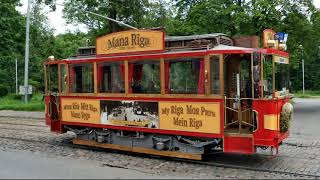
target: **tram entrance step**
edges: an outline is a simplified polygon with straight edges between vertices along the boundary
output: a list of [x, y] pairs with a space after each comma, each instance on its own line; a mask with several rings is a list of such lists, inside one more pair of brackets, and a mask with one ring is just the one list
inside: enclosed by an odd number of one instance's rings
[[230, 153], [249, 154], [254, 154], [255, 152], [253, 143], [253, 139], [252, 137], [240, 136], [225, 136], [224, 139], [224, 152], [226, 153]]

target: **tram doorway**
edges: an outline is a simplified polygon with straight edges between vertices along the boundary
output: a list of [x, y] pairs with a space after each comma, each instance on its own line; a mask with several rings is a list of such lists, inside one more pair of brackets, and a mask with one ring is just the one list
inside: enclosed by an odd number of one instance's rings
[[252, 109], [253, 93], [252, 82], [252, 65], [251, 54], [232, 54], [224, 56], [224, 79], [225, 111], [225, 133], [251, 134], [255, 128], [254, 125], [254, 120], [255, 116]]
[[58, 64], [54, 64], [52, 65], [48, 65], [46, 68], [47, 79], [46, 80], [46, 93], [47, 97], [46, 100], [46, 104], [48, 108], [46, 112], [46, 117], [50, 118], [50, 126], [52, 131], [59, 131], [60, 129], [58, 121], [59, 121], [59, 100], [58, 96], [59, 90], [59, 77], [58, 70], [59, 72]]

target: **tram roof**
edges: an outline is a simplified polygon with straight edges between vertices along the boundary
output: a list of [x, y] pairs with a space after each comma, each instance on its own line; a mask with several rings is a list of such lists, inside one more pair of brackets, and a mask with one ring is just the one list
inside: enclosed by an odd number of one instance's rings
[[[133, 59], [137, 59], [142, 57], [143, 59], [169, 57], [177, 55], [184, 55], [184, 57], [191, 56], [201, 56], [209, 54], [244, 54], [256, 52], [261, 52], [267, 54], [273, 54], [282, 56], [287, 57], [288, 53], [282, 51], [271, 49], [261, 49], [241, 47], [224, 45], [221, 44], [209, 49], [183, 49], [167, 50], [162, 52], [144, 53], [143, 52], [138, 54], [118, 54], [102, 56], [90, 55], [92, 56], [80, 56], [70, 57], [62, 60], [65, 61], [75, 61], [80, 62], [84, 61], [105, 60], [116, 60]], [[51, 62], [46, 62], [50, 64], [53, 63], [59, 63], [55, 61]]]
[[193, 40], [209, 38], [214, 38], [220, 36], [227, 36], [226, 34], [220, 33], [212, 33], [210, 34], [205, 34], [197, 35], [181, 36], [166, 36], [165, 39], [166, 42], [176, 41]]

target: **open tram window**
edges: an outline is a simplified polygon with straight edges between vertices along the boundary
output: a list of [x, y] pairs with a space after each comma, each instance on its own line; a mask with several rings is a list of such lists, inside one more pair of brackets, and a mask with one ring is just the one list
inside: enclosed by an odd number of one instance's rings
[[56, 93], [58, 93], [59, 89], [58, 84], [59, 77], [58, 79], [58, 65], [56, 64], [52, 65], [49, 65], [49, 76], [48, 83], [49, 87], [48, 85], [49, 94]]
[[67, 91], [67, 72], [66, 65], [64, 64], [60, 64], [60, 77], [61, 87], [61, 91], [62, 93], [66, 93]]
[[260, 98], [262, 95], [260, 87], [260, 54], [256, 52], [253, 55], [253, 77], [254, 93], [254, 98]]
[[70, 91], [73, 93], [91, 93], [94, 91], [93, 80], [93, 64], [88, 64], [80, 64], [70, 65], [70, 83], [71, 87]]
[[282, 96], [286, 95], [287, 91], [289, 87], [289, 66], [288, 62], [285, 61], [288, 59], [280, 57], [275, 57], [274, 69], [275, 77], [275, 91], [281, 93], [278, 95]]
[[124, 66], [123, 62], [107, 62], [109, 63], [104, 63], [98, 64], [98, 69], [97, 67], [98, 73], [97, 77], [98, 79], [98, 88], [100, 93], [124, 93]]
[[268, 55], [265, 55], [263, 59], [263, 86], [264, 98], [272, 98], [273, 92], [273, 71], [272, 73], [273, 65], [272, 56]]
[[211, 94], [220, 95], [221, 88], [220, 85], [220, 60], [219, 56], [214, 56], [210, 57], [210, 72], [211, 90]]
[[150, 60], [146, 60], [144, 61], [140, 61], [130, 62], [129, 65], [129, 77], [130, 87], [129, 89], [130, 93], [137, 93], [152, 94], [156, 94], [160, 93], [160, 65], [159, 61]]
[[166, 82], [165, 84], [166, 88], [166, 93], [173, 94], [203, 94], [204, 92], [204, 63], [203, 59], [197, 58], [183, 58], [179, 59], [165, 60], [165, 77]]

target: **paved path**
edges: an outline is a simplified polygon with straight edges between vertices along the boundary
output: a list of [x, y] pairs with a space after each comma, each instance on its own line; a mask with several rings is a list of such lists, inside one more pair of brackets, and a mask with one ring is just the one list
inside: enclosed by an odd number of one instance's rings
[[62, 158], [52, 158], [40, 156], [32, 153], [24, 152], [8, 152], [0, 151], [0, 177], [6, 179], [6, 178], [29, 179], [48, 179], [52, 178], [83, 179], [93, 178], [106, 179], [127, 178], [134, 179], [152, 179], [169, 178], [167, 179], [176, 178], [180, 177], [169, 177], [150, 174], [137, 171], [133, 170], [101, 166], [95, 161], [74, 159]]

